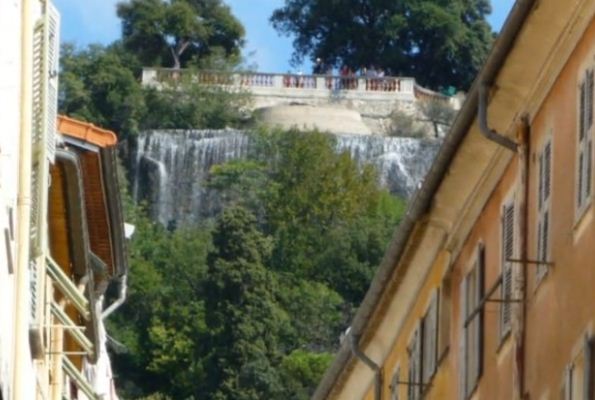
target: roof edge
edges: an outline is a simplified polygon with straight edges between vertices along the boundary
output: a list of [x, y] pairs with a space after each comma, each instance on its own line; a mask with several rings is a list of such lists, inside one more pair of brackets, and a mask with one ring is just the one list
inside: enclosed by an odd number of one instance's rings
[[[408, 240], [419, 220], [429, 209], [432, 200], [446, 174], [447, 170], [469, 129], [476, 117], [478, 104], [478, 91], [481, 85], [493, 83], [512, 48], [517, 37], [529, 15], [536, 0], [517, 0], [506, 21], [483, 67], [476, 78], [462, 107], [456, 118], [420, 188], [409, 202], [405, 216], [397, 228], [389, 247], [352, 322], [350, 334], [362, 335], [385, 291], [390, 283], [390, 279], [407, 246]], [[339, 350], [333, 362], [323, 377], [311, 399], [316, 400], [323, 400], [327, 398], [352, 356], [346, 340]]]
[[92, 124], [74, 119], [60, 114], [57, 119], [57, 130], [61, 133], [87, 142], [103, 148], [116, 146], [117, 142], [117, 136], [114, 132], [100, 128]]

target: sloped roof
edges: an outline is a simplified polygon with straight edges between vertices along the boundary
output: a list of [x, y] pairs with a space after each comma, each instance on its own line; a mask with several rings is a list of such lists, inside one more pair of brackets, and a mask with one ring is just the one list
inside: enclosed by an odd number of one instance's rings
[[84, 199], [91, 250], [108, 267], [108, 276], [115, 277], [125, 274], [127, 270], [127, 262], [124, 230], [124, 224], [119, 187], [117, 176], [117, 161], [116, 152], [117, 138], [114, 132], [96, 127], [92, 124], [59, 115], [58, 120], [58, 131], [64, 136], [67, 147], [78, 156], [81, 168]]

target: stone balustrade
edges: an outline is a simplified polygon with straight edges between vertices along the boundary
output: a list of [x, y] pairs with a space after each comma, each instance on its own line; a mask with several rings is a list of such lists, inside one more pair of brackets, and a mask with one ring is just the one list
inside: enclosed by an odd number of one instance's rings
[[[391, 115], [396, 111], [401, 111], [411, 115], [418, 113], [417, 102], [431, 100], [443, 101], [455, 110], [459, 109], [462, 98], [458, 96], [449, 97], [422, 87], [416, 83], [415, 78], [399, 77], [374, 77], [288, 74], [247, 72], [238, 72], [230, 73], [211, 71], [183, 70], [160, 68], [144, 68], [142, 79], [143, 86], [162, 88], [183, 79], [203, 85], [224, 87], [233, 90], [243, 90], [251, 94], [250, 108], [254, 110], [267, 110], [272, 108], [299, 105], [322, 109], [330, 107], [356, 111], [371, 132], [383, 132], [390, 123]], [[295, 110], [278, 108], [277, 113], [291, 113], [295, 114]], [[299, 111], [313, 114], [312, 108]]]
[[415, 83], [415, 79], [403, 77], [368, 77], [352, 76], [318, 75], [285, 74], [250, 72], [227, 73], [208, 71], [192, 71], [161, 68], [143, 68], [142, 83], [147, 86], [154, 86], [158, 87], [169, 81], [175, 81], [185, 74], [192, 73], [194, 81], [202, 84], [232, 86], [257, 92], [261, 89], [267, 89], [268, 94], [272, 88], [282, 91], [286, 94], [297, 91], [310, 92], [314, 91], [325, 92], [330, 95], [334, 92], [339, 92], [378, 95], [393, 97], [397, 97], [401, 100], [413, 100], [417, 97], [431, 97], [448, 100], [448, 97], [421, 87]]

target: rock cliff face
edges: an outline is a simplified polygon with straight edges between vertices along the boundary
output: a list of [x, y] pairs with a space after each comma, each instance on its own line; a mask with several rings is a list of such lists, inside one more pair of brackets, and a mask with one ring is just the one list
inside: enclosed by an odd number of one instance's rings
[[[187, 131], [169, 130], [145, 132], [139, 136], [135, 159], [134, 195], [137, 201], [147, 201], [154, 217], [165, 225], [172, 223], [179, 225], [197, 222], [217, 209], [218, 201], [217, 195], [206, 187], [209, 172], [212, 166], [234, 159], [243, 158], [248, 155], [250, 141], [248, 135], [236, 130], [193, 130]], [[337, 151], [349, 151], [357, 162], [369, 162], [375, 164], [379, 170], [381, 183], [394, 193], [407, 197], [412, 194], [430, 166], [439, 146], [439, 142], [409, 138], [398, 138], [367, 135], [337, 135]]]

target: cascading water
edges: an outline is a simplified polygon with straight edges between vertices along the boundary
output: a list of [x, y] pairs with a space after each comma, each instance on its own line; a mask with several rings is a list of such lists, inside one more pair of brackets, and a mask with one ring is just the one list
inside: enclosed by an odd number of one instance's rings
[[[209, 189], [206, 184], [211, 167], [235, 159], [247, 157], [249, 149], [249, 137], [238, 130], [194, 130], [190, 131], [168, 130], [147, 132], [139, 135], [136, 158], [134, 188], [134, 196], [137, 201], [146, 201], [150, 206], [154, 217], [164, 225], [172, 223], [181, 224], [195, 223], [212, 214], [218, 207], [219, 200], [215, 191]], [[363, 135], [337, 135], [337, 151], [348, 151], [357, 162], [366, 162], [374, 164], [378, 169], [381, 181], [391, 192], [407, 197], [413, 193], [428, 169], [439, 147], [439, 142], [420, 139], [387, 137]]]
[[340, 151], [348, 151], [357, 163], [370, 163], [376, 166], [382, 185], [388, 188], [391, 192], [409, 198], [414, 192], [428, 170], [439, 147], [440, 142], [435, 140], [395, 137], [385, 137], [373, 135], [337, 135], [337, 146]]
[[248, 137], [239, 131], [231, 130], [195, 130], [191, 131], [170, 130], [166, 131], [152, 131], [139, 135], [135, 169], [134, 196], [137, 201], [147, 201], [151, 208], [153, 216], [164, 225], [176, 222], [195, 223], [211, 211], [217, 202], [216, 194], [206, 186], [210, 168], [214, 165], [246, 156], [248, 149]]

